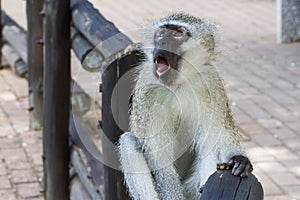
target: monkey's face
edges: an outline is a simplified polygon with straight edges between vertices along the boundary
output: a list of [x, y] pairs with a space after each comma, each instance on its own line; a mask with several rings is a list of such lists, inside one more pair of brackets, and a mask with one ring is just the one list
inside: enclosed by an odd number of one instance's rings
[[183, 54], [181, 46], [185, 42], [192, 36], [186, 27], [181, 26], [168, 24], [159, 27], [154, 34], [154, 51], [153, 49], [154, 74], [161, 82], [168, 85], [172, 84], [178, 73], [179, 67], [179, 63]]

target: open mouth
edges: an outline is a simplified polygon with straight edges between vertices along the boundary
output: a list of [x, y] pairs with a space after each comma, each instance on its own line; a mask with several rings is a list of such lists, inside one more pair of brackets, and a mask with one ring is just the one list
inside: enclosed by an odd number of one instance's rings
[[157, 55], [154, 60], [154, 62], [156, 66], [156, 73], [158, 76], [159, 77], [167, 73], [171, 68], [171, 66], [167, 59], [161, 55]]

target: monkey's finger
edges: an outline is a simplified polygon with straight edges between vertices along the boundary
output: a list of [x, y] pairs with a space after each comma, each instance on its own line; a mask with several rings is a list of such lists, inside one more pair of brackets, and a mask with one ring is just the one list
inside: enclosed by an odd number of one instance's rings
[[241, 174], [240, 176], [242, 177], [246, 177], [250, 174], [248, 173], [251, 173], [253, 169], [251, 164], [247, 164], [244, 170]]
[[247, 170], [251, 173], [253, 170], [253, 166], [250, 162], [249, 165], [249, 170]]
[[253, 170], [253, 167], [251, 163], [247, 163], [249, 164], [246, 164], [245, 171], [249, 172], [250, 174]]
[[217, 170], [224, 170], [228, 169], [228, 164], [224, 163], [220, 163], [222, 164], [217, 164]]
[[240, 163], [237, 169], [235, 170], [234, 175], [239, 175], [244, 171], [246, 166], [244, 165], [246, 164]]
[[232, 170], [232, 174], [234, 174], [236, 170], [239, 166], [240, 163], [238, 162], [236, 162], [233, 167]]
[[233, 158], [232, 159], [231, 158], [227, 164], [229, 167], [230, 168], [232, 168], [234, 166], [235, 162]]
[[240, 176], [243, 177], [247, 177], [249, 175], [248, 171], [245, 171], [241, 173]]

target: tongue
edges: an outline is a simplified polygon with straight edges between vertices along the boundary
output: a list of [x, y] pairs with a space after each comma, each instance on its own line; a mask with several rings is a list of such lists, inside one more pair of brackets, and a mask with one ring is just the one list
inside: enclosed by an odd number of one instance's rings
[[169, 68], [169, 66], [168, 65], [160, 64], [157, 70], [157, 72], [161, 74], [168, 70]]

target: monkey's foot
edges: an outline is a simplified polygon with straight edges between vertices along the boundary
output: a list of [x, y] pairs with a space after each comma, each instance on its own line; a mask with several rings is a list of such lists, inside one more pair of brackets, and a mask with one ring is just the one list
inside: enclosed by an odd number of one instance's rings
[[222, 164], [217, 164], [217, 170], [228, 170], [232, 168], [231, 166], [230, 168], [230, 165], [226, 163], [220, 163]]
[[251, 163], [247, 157], [240, 155], [236, 156], [233, 156], [228, 163], [225, 163], [217, 164], [217, 170], [232, 170], [232, 174], [237, 176], [246, 177], [253, 171], [253, 167]]
[[253, 171], [253, 167], [250, 161], [247, 157], [240, 155], [236, 155], [238, 156], [233, 156], [228, 163], [229, 166], [232, 167], [232, 174], [237, 176], [246, 177]]

